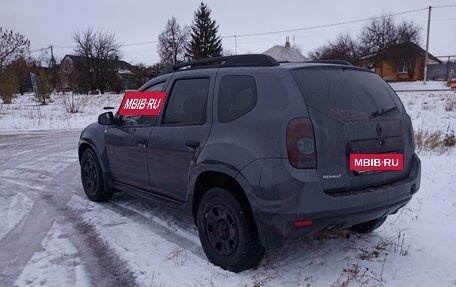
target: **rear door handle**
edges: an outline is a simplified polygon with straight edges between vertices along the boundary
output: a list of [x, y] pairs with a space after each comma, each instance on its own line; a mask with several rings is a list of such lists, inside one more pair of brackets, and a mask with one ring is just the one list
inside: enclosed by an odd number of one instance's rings
[[145, 139], [137, 139], [136, 141], [139, 147], [145, 148], [146, 146], [147, 140]]
[[200, 146], [200, 142], [195, 140], [187, 140], [185, 143], [185, 145], [192, 148], [196, 148]]

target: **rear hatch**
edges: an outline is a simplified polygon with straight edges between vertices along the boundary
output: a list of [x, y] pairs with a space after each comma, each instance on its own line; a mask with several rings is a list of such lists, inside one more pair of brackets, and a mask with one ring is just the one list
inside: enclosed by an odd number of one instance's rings
[[[321, 179], [322, 188], [328, 193], [334, 195], [364, 188], [388, 184], [406, 177], [410, 170], [414, 147], [411, 121], [398, 97], [388, 84], [374, 73], [363, 69], [351, 66], [327, 65], [322, 65], [295, 69], [290, 71], [297, 83], [305, 100], [314, 130], [317, 159], [317, 171]], [[350, 153], [399, 153], [404, 154], [404, 171], [365, 172], [351, 171], [349, 167], [349, 157]]]

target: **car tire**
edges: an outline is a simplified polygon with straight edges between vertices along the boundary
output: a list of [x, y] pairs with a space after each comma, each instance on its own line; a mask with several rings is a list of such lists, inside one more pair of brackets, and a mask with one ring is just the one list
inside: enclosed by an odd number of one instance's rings
[[104, 186], [103, 175], [101, 167], [97, 158], [93, 150], [89, 148], [85, 150], [82, 156], [81, 161], [81, 178], [83, 187], [86, 194], [89, 200], [96, 202], [100, 202], [108, 200], [113, 196], [113, 192], [106, 190]]
[[379, 228], [385, 221], [387, 217], [385, 217], [387, 216], [383, 217], [366, 222], [354, 225], [349, 228], [351, 231], [364, 234], [369, 233]]
[[197, 217], [198, 232], [203, 249], [210, 262], [224, 269], [235, 272], [239, 272], [256, 266], [260, 261], [264, 254], [264, 250], [259, 241], [254, 221], [249, 214], [248, 209], [240, 204], [236, 198], [224, 188], [212, 188], [205, 193], [199, 206]]

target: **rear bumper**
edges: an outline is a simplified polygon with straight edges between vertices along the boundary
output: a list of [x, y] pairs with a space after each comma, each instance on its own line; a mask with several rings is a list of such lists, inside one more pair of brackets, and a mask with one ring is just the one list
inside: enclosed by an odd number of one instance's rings
[[[297, 171], [286, 168], [286, 163], [277, 161], [260, 163], [261, 167], [260, 177], [257, 186], [253, 185], [254, 198], [250, 201], [256, 222], [260, 238], [265, 248], [274, 248], [281, 245], [288, 238], [298, 237], [304, 235], [311, 235], [326, 228], [336, 228], [340, 229], [395, 213], [411, 200], [413, 194], [418, 191], [420, 184], [421, 166], [419, 158], [414, 154], [412, 168], [408, 176], [402, 180], [385, 185], [361, 190], [352, 191], [344, 195], [332, 196], [323, 192], [319, 183], [319, 179], [315, 171], [298, 172], [300, 174], [292, 174]], [[313, 225], [306, 227], [295, 227], [294, 222], [300, 220], [312, 220]], [[246, 173], [253, 170], [247, 169]]]

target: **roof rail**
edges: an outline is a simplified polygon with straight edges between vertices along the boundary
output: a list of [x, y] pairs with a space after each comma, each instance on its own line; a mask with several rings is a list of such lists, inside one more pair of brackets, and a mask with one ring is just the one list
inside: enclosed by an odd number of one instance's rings
[[167, 66], [161, 71], [160, 75], [176, 72], [180, 70], [197, 69], [205, 68], [222, 67], [257, 67], [278, 66], [279, 64], [275, 59], [267, 55], [259, 54], [245, 54], [247, 55], [242, 55], [226, 56], [209, 58], [192, 61], [185, 62]]
[[332, 64], [342, 65], [353, 66], [351, 63], [345, 60], [314, 60], [309, 62], [313, 63], [317, 63]]

